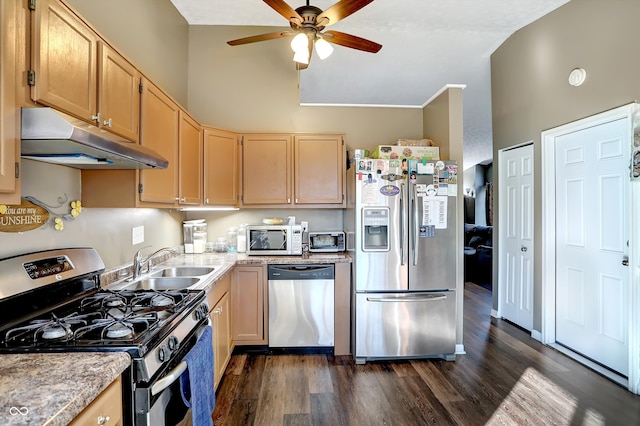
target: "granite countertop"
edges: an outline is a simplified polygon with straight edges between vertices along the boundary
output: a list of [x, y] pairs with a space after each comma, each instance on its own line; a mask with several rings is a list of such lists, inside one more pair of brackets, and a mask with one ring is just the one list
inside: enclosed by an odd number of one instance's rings
[[0, 425], [66, 425], [88, 405], [131, 364], [130, 356], [125, 352], [97, 352], [85, 353], [74, 352], [70, 353], [50, 353], [6, 354], [0, 355]]

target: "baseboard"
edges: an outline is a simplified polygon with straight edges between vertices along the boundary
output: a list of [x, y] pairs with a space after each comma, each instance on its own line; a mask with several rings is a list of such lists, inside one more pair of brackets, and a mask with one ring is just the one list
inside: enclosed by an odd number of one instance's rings
[[455, 350], [455, 354], [458, 355], [466, 354], [465, 350], [464, 349], [464, 345], [462, 344], [456, 344]]
[[531, 337], [535, 340], [542, 342], [542, 333], [537, 330], [533, 329], [531, 332]]
[[501, 319], [501, 317], [499, 313], [499, 312], [494, 309], [492, 309], [491, 312], [491, 317], [499, 319], [500, 317]]

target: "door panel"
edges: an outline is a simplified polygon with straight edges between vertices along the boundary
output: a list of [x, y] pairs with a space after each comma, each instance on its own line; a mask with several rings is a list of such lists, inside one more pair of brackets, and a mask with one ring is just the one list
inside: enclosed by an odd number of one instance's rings
[[627, 255], [628, 168], [629, 160], [626, 118], [555, 137], [556, 172], [556, 341], [561, 344], [624, 375], [628, 373], [628, 268], [621, 263]]
[[503, 317], [528, 330], [533, 329], [533, 145], [528, 145], [523, 147], [501, 152], [500, 173], [501, 198], [500, 219], [501, 227], [504, 231], [501, 237], [501, 249], [500, 269], [501, 291], [499, 292], [501, 300], [500, 309]]

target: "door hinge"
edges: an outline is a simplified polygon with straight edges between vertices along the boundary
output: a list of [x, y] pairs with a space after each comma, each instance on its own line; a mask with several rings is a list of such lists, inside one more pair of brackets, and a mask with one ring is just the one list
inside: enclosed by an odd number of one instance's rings
[[20, 176], [20, 172], [19, 171], [20, 167], [20, 163], [18, 162], [16, 162], [15, 165], [15, 177], [17, 180]]
[[27, 73], [27, 82], [29, 86], [35, 86], [35, 83], [36, 75], [34, 70], [28, 70]]
[[138, 186], [138, 193], [141, 194], [143, 193], [143, 184], [140, 183]]
[[143, 86], [142, 79], [139, 84], [139, 93], [142, 94], [143, 92]]
[[29, 0], [28, 5], [29, 10], [35, 11], [36, 9], [36, 0]]
[[244, 136], [241, 136], [240, 138], [240, 142], [239, 140], [241, 146], [243, 146], [244, 138]]

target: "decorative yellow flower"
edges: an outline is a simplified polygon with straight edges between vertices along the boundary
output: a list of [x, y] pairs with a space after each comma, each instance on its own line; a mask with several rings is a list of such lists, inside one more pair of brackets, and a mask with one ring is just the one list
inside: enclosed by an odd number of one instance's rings
[[0, 214], [5, 214], [7, 210], [7, 206], [5, 205], [0, 205]]
[[75, 201], [71, 202], [71, 208], [72, 206], [71, 214], [74, 218], [78, 216], [81, 212], [82, 208], [80, 199]]
[[60, 217], [56, 217], [54, 220], [55, 226], [54, 226], [56, 230], [60, 231], [63, 230], [64, 227], [62, 219]]

